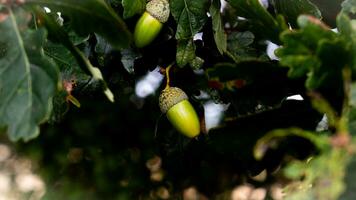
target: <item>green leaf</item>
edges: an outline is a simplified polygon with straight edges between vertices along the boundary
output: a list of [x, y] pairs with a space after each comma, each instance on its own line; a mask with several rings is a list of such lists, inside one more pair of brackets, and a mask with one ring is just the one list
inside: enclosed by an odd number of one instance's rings
[[73, 44], [68, 35], [58, 23], [50, 16], [43, 12], [43, 10], [37, 7], [33, 7], [34, 12], [35, 10], [36, 15], [42, 19], [44, 24], [48, 30], [53, 39], [57, 42], [59, 42], [65, 46], [72, 54], [75, 58], [82, 70], [87, 73], [92, 75], [93, 78], [97, 81], [101, 82], [103, 91], [107, 98], [112, 102], [114, 102], [114, 96], [110, 89], [108, 88], [106, 83], [100, 70], [96, 67], [92, 65], [90, 61], [78, 47]]
[[129, 18], [135, 15], [135, 14], [139, 14], [143, 12], [145, 10], [146, 6], [146, 0], [122, 0], [122, 5], [124, 9], [124, 13], [123, 14], [124, 18]]
[[210, 12], [212, 19], [212, 26], [214, 34], [214, 39], [217, 47], [220, 53], [222, 54], [226, 51], [227, 47], [227, 37], [224, 30], [224, 25], [221, 18], [220, 8], [221, 6], [220, 0], [213, 0], [213, 1], [210, 7]]
[[272, 0], [274, 6], [277, 13], [281, 14], [286, 17], [287, 22], [289, 22], [292, 27], [296, 27], [297, 25], [297, 19], [299, 15], [304, 14], [308, 14], [313, 16], [319, 19], [321, 19], [321, 13], [317, 6], [312, 3], [308, 0]]
[[[348, 119], [349, 120], [348, 127], [349, 131], [351, 135], [355, 136], [356, 132], [356, 110], [354, 106], [351, 110], [350, 111]], [[354, 104], [356, 102], [351, 102]], [[355, 96], [351, 97], [354, 98], [355, 98]], [[355, 91], [352, 92], [355, 93]], [[352, 94], [355, 95], [356, 95], [356, 94]], [[351, 105], [353, 106], [355, 105]]]
[[89, 33], [96, 32], [110, 42], [114, 48], [119, 49], [128, 47], [131, 41], [131, 34], [127, 28], [124, 22], [115, 12], [104, 0], [88, 0], [76, 1], [74, 4], [72, 0], [29, 0], [25, 2], [30, 5], [37, 5], [43, 7], [47, 7], [54, 11], [60, 12], [64, 15], [70, 17], [71, 23], [71, 27], [80, 35], [85, 35]]
[[104, 66], [105, 64], [105, 58], [107, 54], [113, 50], [113, 49], [109, 42], [99, 35], [95, 34], [96, 42], [95, 47], [94, 49], [97, 54], [97, 56], [98, 62], [100, 66]]
[[347, 39], [348, 40], [349, 40], [353, 43], [355, 43], [356, 39], [356, 19], [351, 19], [345, 14], [343, 13], [339, 15], [337, 19], [337, 24], [339, 32], [344, 35]]
[[228, 52], [232, 55], [235, 62], [239, 62], [249, 60], [257, 60], [257, 53], [256, 53], [254, 48], [250, 46], [253, 44], [255, 37], [253, 33], [249, 31], [244, 31], [246, 32], [232, 32], [232, 33], [228, 35], [227, 42], [227, 48]]
[[193, 70], [197, 70], [201, 68], [203, 66], [204, 62], [205, 61], [201, 58], [197, 56], [191, 61], [189, 62], [191, 63], [189, 63], [191, 67]]
[[194, 67], [195, 63], [190, 63], [196, 58], [195, 51], [196, 48], [194, 44], [192, 39], [194, 35], [200, 31], [204, 25], [208, 17], [207, 14], [209, 2], [208, 0], [197, 0], [193, 1], [183, 0], [170, 0], [170, 6], [171, 12], [178, 25], [175, 37], [178, 40], [176, 57], [176, 61], [179, 67], [183, 67], [189, 63]]
[[356, 14], [356, 0], [346, 0], [341, 4], [342, 8], [342, 11], [345, 12], [350, 12], [348, 13]]
[[[219, 63], [210, 68], [206, 69], [206, 73], [209, 79], [209, 80], [213, 80], [218, 81], [222, 83], [226, 83], [230, 82], [234, 83], [236, 88], [238, 89], [247, 85], [254, 84], [260, 84], [265, 85], [265, 83], [260, 83], [265, 81], [265, 78], [278, 74], [286, 74], [280, 68], [272, 63], [268, 62], [258, 61], [243, 61], [238, 63]], [[270, 83], [274, 82], [271, 79]], [[265, 88], [262, 90], [266, 90]]]
[[269, 39], [275, 43], [279, 43], [279, 35], [283, 30], [288, 28], [283, 23], [282, 21], [280, 24], [279, 20], [274, 19], [272, 15], [260, 4], [259, 0], [228, 0], [228, 1], [233, 8], [235, 8], [239, 16], [249, 19], [256, 29], [257, 32], [261, 33]]
[[[61, 79], [63, 87], [61, 91], [57, 92], [53, 99], [53, 106], [51, 116], [49, 122], [57, 122], [63, 119], [64, 115], [68, 112], [69, 105], [68, 100], [78, 107], [80, 106], [80, 102], [74, 98], [71, 94], [72, 91], [67, 91], [66, 85], [71, 84], [72, 89], [81, 88], [85, 87], [86, 89], [95, 87], [95, 81], [90, 81], [92, 77], [83, 72], [80, 68], [75, 58], [70, 51], [61, 44], [57, 44], [52, 42], [47, 42], [44, 48], [45, 54], [49, 57], [53, 59], [59, 67]], [[78, 94], [78, 91], [75, 93]]]
[[128, 73], [133, 74], [134, 72], [134, 63], [136, 59], [141, 58], [141, 55], [133, 50], [134, 49], [125, 49], [120, 52], [122, 57], [121, 56], [121, 61], [124, 67]]
[[56, 62], [59, 67], [61, 71], [67, 71], [75, 69], [79, 67], [76, 61], [74, 56], [70, 53], [71, 52], [62, 45], [51, 42], [47, 42], [45, 46], [44, 47], [45, 54], [51, 58]]
[[196, 0], [192, 1], [190, 0], [170, 0], [170, 6], [171, 12], [178, 25], [175, 37], [179, 40], [185, 39], [189, 39], [201, 30], [206, 21], [208, 17], [207, 15], [209, 0]]
[[306, 162], [300, 161], [295, 161], [291, 163], [284, 169], [284, 174], [289, 178], [293, 179], [297, 179], [304, 175], [305, 171], [307, 167], [305, 163]]
[[122, 5], [122, 0], [105, 0], [107, 3], [113, 6], [117, 7], [121, 5]]
[[334, 200], [339, 199], [340, 195], [344, 192], [345, 188], [344, 177], [345, 179], [345, 171], [350, 160], [351, 156], [347, 151], [341, 148], [335, 148], [323, 151], [321, 154], [304, 161], [293, 160], [289, 162], [283, 171], [287, 178], [294, 180], [284, 188], [286, 200], [308, 199], [312, 200], [317, 199], [327, 199]]
[[269, 132], [264, 136], [258, 140], [254, 148], [254, 155], [257, 160], [258, 160], [262, 159], [265, 154], [270, 147], [275, 148], [277, 144], [276, 143], [277, 140], [285, 139], [287, 137], [291, 136], [295, 136], [307, 139], [308, 140], [314, 144], [318, 149], [319, 150], [324, 151], [328, 149], [329, 147], [329, 139], [327, 136], [321, 135], [317, 135], [316, 133], [308, 131], [298, 128], [290, 128], [288, 129], [277, 129]]
[[183, 67], [189, 63], [196, 57], [195, 54], [195, 46], [192, 39], [188, 39], [190, 40], [182, 40], [178, 41], [176, 57], [176, 60], [179, 67]]
[[352, 64], [350, 64], [351, 69], [355, 72], [356, 70], [356, 56], [352, 56], [352, 55], [356, 55], [356, 19], [350, 19], [350, 17], [346, 14], [343, 12], [339, 14], [337, 18], [337, 25], [338, 29], [347, 42], [349, 46], [349, 49], [352, 61]]
[[[350, 163], [348, 165], [346, 169], [345, 179], [344, 179], [346, 186], [345, 192], [341, 195], [340, 200], [353, 200], [356, 194], [356, 184], [355, 186], [354, 181], [356, 178], [356, 156], [353, 155], [350, 159]], [[353, 144], [355, 144], [355, 141], [353, 141]]]
[[342, 69], [349, 66], [351, 56], [348, 48], [346, 43], [338, 38], [333, 41], [327, 40], [320, 41], [316, 54], [322, 64], [319, 68], [314, 68], [310, 77], [311, 78], [307, 80], [306, 84], [308, 88], [318, 88], [323, 84], [337, 82], [342, 78]]
[[352, 83], [351, 88], [351, 93], [350, 98], [351, 96], [350, 101], [350, 105], [356, 108], [356, 83]]
[[281, 64], [290, 67], [289, 76], [292, 78], [300, 78], [307, 75], [306, 87], [309, 89], [316, 89], [324, 85], [340, 86], [342, 78], [342, 69], [348, 65], [353, 57], [345, 40], [337, 34], [333, 32], [329, 29], [317, 19], [309, 16], [300, 16], [298, 19], [298, 23], [301, 28], [300, 30], [286, 31], [280, 36], [284, 46], [276, 50], [276, 55], [280, 57]]
[[10, 139], [14, 141], [21, 139], [26, 140], [36, 137], [39, 133], [39, 124], [44, 122], [48, 119], [51, 109], [51, 100], [55, 92], [58, 85], [58, 72], [55, 63], [44, 54], [43, 47], [46, 37], [46, 32], [44, 29], [32, 30], [27, 30], [23, 33], [19, 32], [24, 29], [24, 21], [28, 15], [22, 10], [7, 10], [7, 19], [0, 22], [0, 33], [1, 31], [0, 43], [2, 48], [1, 52], [0, 63], [0, 127], [7, 127], [7, 131]]
[[96, 38], [95, 36], [96, 39], [95, 52], [102, 55], [106, 54], [113, 50], [112, 46], [109, 44], [107, 40], [106, 40], [100, 36], [96, 34], [95, 33]]
[[338, 126], [339, 118], [338, 114], [337, 113], [333, 108], [328, 101], [319, 94], [311, 92], [309, 94], [310, 98], [311, 96], [311, 101], [313, 108], [319, 112], [319, 113], [324, 114], [327, 116], [328, 122], [328, 127], [332, 127], [334, 128]]
[[247, 61], [245, 62], [241, 62], [237, 64], [223, 63], [219, 63], [217, 64], [213, 67], [206, 70], [209, 79], [215, 79], [224, 82], [240, 79], [242, 80], [255, 81], [259, 81], [257, 80], [267, 74], [274, 73], [277, 68], [269, 63], [265, 62], [251, 62]]

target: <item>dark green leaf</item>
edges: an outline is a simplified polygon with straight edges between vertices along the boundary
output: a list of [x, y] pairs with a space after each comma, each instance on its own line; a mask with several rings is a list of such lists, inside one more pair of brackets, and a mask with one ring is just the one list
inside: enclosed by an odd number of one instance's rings
[[37, 7], [33, 7], [33, 8], [37, 15], [38, 16], [42, 19], [44, 24], [49, 31], [49, 32], [53, 39], [57, 42], [59, 42], [65, 46], [72, 54], [75, 58], [79, 65], [83, 71], [89, 74], [91, 74], [94, 79], [95, 80], [101, 82], [103, 86], [103, 91], [104, 93], [111, 102], [114, 102], [114, 96], [110, 89], [108, 88], [101, 72], [98, 68], [92, 65], [90, 61], [78, 47], [73, 44], [68, 35], [58, 23], [50, 16], [44, 13], [41, 9]]
[[227, 37], [224, 30], [224, 25], [221, 18], [220, 8], [221, 6], [220, 0], [213, 0], [213, 1], [210, 7], [210, 12], [212, 19], [212, 24], [214, 35], [214, 39], [217, 47], [220, 53], [222, 54], [226, 51], [227, 47]]
[[129, 18], [135, 15], [135, 14], [139, 14], [143, 12], [145, 10], [146, 4], [146, 0], [122, 0], [122, 5], [124, 9], [124, 13], [123, 14], [124, 18]]
[[[45, 50], [45, 54], [50, 57], [56, 62], [60, 69], [62, 85], [64, 86], [52, 99], [53, 105], [52, 112], [50, 117], [49, 122], [57, 122], [61, 120], [68, 110], [69, 106], [67, 100], [68, 92], [66, 91], [65, 84], [69, 84], [77, 80], [77, 75], [73, 71], [78, 68], [76, 65], [78, 65], [75, 59], [72, 55], [69, 50], [68, 50], [63, 46], [59, 44], [55, 44], [50, 42], [48, 42], [44, 48]], [[89, 78], [91, 76], [85, 75], [87, 74], [81, 73]], [[82, 72], [79, 67], [79, 71]]]
[[235, 63], [236, 62], [240, 62], [246, 60], [256, 59], [257, 55], [254, 48], [250, 46], [254, 42], [255, 36], [249, 31], [245, 31], [247, 32], [234, 32], [228, 35], [227, 42], [227, 50], [231, 53], [234, 58]]
[[259, 1], [260, 0], [228, 0], [228, 1], [232, 7], [236, 9], [237, 14], [242, 17], [249, 19], [251, 22], [255, 27], [258, 32], [262, 34], [275, 43], [279, 43], [279, 34], [286, 28], [282, 21], [280, 24], [279, 21], [274, 19], [272, 15], [263, 7]]
[[333, 41], [324, 40], [319, 42], [319, 46], [317, 50], [316, 54], [322, 64], [319, 68], [314, 66], [312, 73], [310, 77], [307, 81], [306, 84], [308, 88], [318, 88], [323, 84], [336, 82], [342, 79], [342, 69], [349, 66], [351, 56], [348, 47], [343, 40], [336, 39]]
[[105, 58], [107, 54], [113, 50], [113, 49], [109, 42], [99, 35], [95, 34], [96, 40], [96, 44], [94, 49], [97, 54], [97, 59], [100, 66], [104, 66], [105, 64]]
[[95, 46], [95, 52], [101, 55], [107, 54], [108, 53], [113, 49], [111, 45], [108, 42], [108, 41], [101, 37], [102, 36], [96, 35], [96, 38], [97, 42]]
[[210, 80], [211, 79], [218, 80], [222, 82], [226, 82], [236, 80], [243, 80], [247, 83], [244, 84], [250, 84], [254, 82], [265, 81], [263, 78], [265, 77], [269, 77], [274, 74], [282, 73], [280, 68], [268, 62], [258, 61], [244, 61], [236, 64], [226, 63], [218, 63], [213, 67], [206, 70], [206, 72]]
[[135, 60], [141, 57], [141, 55], [133, 50], [134, 49], [125, 49], [120, 52], [122, 57], [121, 56], [121, 61], [123, 65], [127, 71], [127, 72], [131, 74], [134, 73], [134, 64]]
[[194, 41], [190, 39], [188, 40], [182, 40], [178, 41], [177, 50], [176, 59], [178, 66], [183, 67], [189, 63], [196, 57], [195, 54], [195, 46], [193, 42]]
[[277, 13], [284, 15], [286, 18], [287, 22], [289, 22], [292, 27], [296, 27], [297, 25], [297, 19], [299, 15], [304, 14], [308, 14], [313, 16], [319, 19], [321, 19], [321, 14], [317, 6], [316, 6], [308, 0], [272, 0], [273, 3]]
[[85, 82], [85, 83], [92, 77], [87, 74], [86, 74], [81, 70], [77, 61], [70, 51], [61, 44], [51, 43], [53, 42], [47, 42], [44, 48], [45, 52], [46, 55], [54, 60], [59, 67], [61, 74], [62, 81], [65, 80], [69, 81], [70, 80], [74, 80], [78, 86]]
[[44, 54], [43, 47], [46, 37], [46, 32], [43, 28], [35, 31], [29, 30], [21, 33], [20, 30], [26, 29], [24, 21], [27, 17], [26, 13], [21, 10], [12, 11], [7, 9], [7, 19], [0, 22], [0, 33], [1, 31], [0, 43], [2, 47], [2, 55], [0, 59], [0, 127], [7, 127], [8, 134], [11, 140], [17, 140], [21, 139], [28, 140], [35, 137], [39, 134], [39, 129], [38, 125], [48, 119], [51, 109], [51, 100], [58, 85], [58, 72], [55, 63]]
[[55, 44], [51, 42], [47, 42], [47, 43], [44, 48], [45, 52], [46, 55], [50, 57], [56, 62], [59, 67], [61, 71], [71, 70], [79, 67], [76, 61], [74, 56], [70, 53], [70, 51], [66, 49], [63, 45], [59, 44]]
[[[70, 94], [75, 90], [76, 95], [80, 93], [96, 91], [101, 91], [98, 81], [94, 81], [91, 76], [83, 72], [80, 68], [78, 63], [76, 59], [72, 54], [66, 47], [61, 44], [51, 42], [47, 42], [44, 48], [46, 55], [54, 60], [57, 64], [59, 66], [61, 79], [63, 87], [63, 89], [56, 94], [53, 99], [53, 109], [51, 115], [50, 122], [57, 122], [63, 119], [64, 116], [67, 112], [70, 105], [68, 100], [77, 105], [81, 104]], [[68, 86], [72, 88], [72, 90], [67, 92]]]
[[342, 77], [342, 69], [349, 64], [352, 57], [349, 51], [348, 46], [345, 41], [319, 21], [314, 18], [306, 16], [301, 16], [298, 20], [298, 24], [303, 29], [292, 31], [286, 31], [281, 35], [281, 39], [284, 43], [283, 47], [277, 50], [276, 53], [281, 59], [281, 64], [290, 67], [289, 76], [293, 78], [299, 78], [303, 76], [308, 76], [306, 83], [306, 87], [309, 89], [314, 89], [318, 88], [322, 85], [328, 83], [334, 85], [340, 85]]
[[206, 71], [209, 78], [210, 79], [215, 79], [224, 82], [239, 79], [248, 80], [252, 80], [256, 79], [256, 77], [263, 74], [267, 71], [269, 70], [270, 66], [261, 62], [260, 64], [256, 63], [249, 62], [245, 62], [245, 63], [242, 62], [238, 64], [222, 63], [217, 64], [212, 68], [210, 68]]
[[184, 39], [188, 39], [192, 37], [201, 30], [207, 19], [208, 3], [210, 2], [207, 0], [170, 0], [170, 6], [171, 12], [178, 25], [176, 34], [175, 38], [179, 40]]
[[182, 0], [170, 0], [170, 6], [171, 12], [178, 24], [176, 34], [175, 36], [178, 41], [176, 59], [178, 66], [183, 67], [195, 59], [195, 46], [192, 39], [194, 35], [200, 31], [205, 23], [207, 19], [207, 13], [209, 1], [207, 0], [198, 0], [194, 1]]
[[122, 0], [104, 0], [109, 4], [117, 7], [118, 6], [122, 4]]
[[72, 0], [29, 0], [25, 2], [30, 5], [38, 5], [42, 7], [46, 6], [52, 10], [60, 12], [64, 15], [70, 17], [71, 21], [71, 27], [80, 35], [85, 35], [89, 33], [95, 32], [102, 36], [110, 42], [114, 48], [120, 49], [123, 48], [128, 47], [131, 41], [131, 35], [126, 26], [124, 22], [115, 12], [104, 0], [94, 0], [76, 1], [74, 4]]

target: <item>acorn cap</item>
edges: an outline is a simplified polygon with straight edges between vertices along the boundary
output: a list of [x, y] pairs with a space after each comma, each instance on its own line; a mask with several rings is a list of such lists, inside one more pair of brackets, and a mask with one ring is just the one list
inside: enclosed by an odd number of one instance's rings
[[162, 113], [166, 113], [170, 108], [182, 101], [188, 99], [188, 97], [184, 91], [177, 87], [171, 87], [164, 89], [161, 93], [159, 97], [159, 105], [162, 112]]
[[170, 13], [169, 3], [168, 0], [152, 0], [146, 4], [146, 11], [155, 18], [162, 23], [164, 23], [168, 20]]

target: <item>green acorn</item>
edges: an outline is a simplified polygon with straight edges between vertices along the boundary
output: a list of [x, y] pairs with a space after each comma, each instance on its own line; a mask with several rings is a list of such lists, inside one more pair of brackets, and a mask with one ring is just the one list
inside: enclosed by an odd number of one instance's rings
[[188, 137], [192, 138], [197, 136], [200, 132], [200, 123], [197, 115], [193, 107], [189, 101], [188, 102], [188, 97], [184, 91], [177, 87], [169, 87], [169, 78], [168, 73], [169, 67], [166, 71], [167, 77], [167, 85], [165, 89], [161, 93], [159, 97], [159, 105], [162, 113], [166, 113], [168, 119], [171, 123], [179, 132]]
[[163, 25], [168, 19], [170, 12], [169, 4], [168, 0], [152, 0], [146, 4], [146, 10], [138, 21], [136, 25], [134, 33], [134, 37], [135, 45], [140, 48], [141, 48], [151, 43], [159, 33]]

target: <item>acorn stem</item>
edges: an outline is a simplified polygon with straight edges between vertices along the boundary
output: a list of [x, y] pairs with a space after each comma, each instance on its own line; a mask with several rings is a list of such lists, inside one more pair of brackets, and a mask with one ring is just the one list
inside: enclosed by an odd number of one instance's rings
[[172, 64], [170, 65], [165, 69], [166, 77], [166, 84], [165, 89], [171, 88], [170, 87], [170, 79], [169, 72], [170, 68], [174, 65]]

